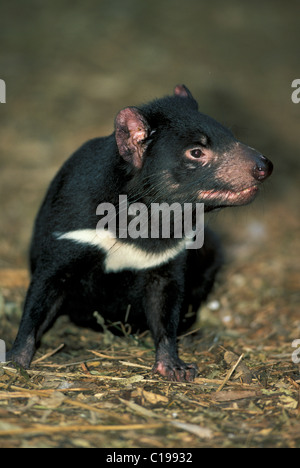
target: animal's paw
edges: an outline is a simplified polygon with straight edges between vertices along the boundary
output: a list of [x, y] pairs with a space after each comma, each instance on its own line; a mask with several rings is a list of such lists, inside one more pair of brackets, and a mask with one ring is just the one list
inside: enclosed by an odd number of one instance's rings
[[16, 366], [21, 366], [22, 368], [27, 369], [30, 367], [30, 362], [31, 360], [25, 355], [14, 353], [13, 350], [11, 350], [6, 353], [6, 362], [7, 362], [9, 366], [14, 367], [14, 364], [18, 365]]
[[197, 374], [197, 366], [193, 363], [189, 364], [184, 362], [178, 358], [177, 359], [167, 358], [168, 359], [160, 360], [156, 361], [153, 370], [154, 373], [158, 373], [165, 377], [171, 381], [186, 382], [192, 382], [195, 378]]

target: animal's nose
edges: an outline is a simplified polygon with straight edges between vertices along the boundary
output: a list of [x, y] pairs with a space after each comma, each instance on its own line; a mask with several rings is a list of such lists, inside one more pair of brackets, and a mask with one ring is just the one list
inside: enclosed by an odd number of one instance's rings
[[273, 165], [271, 161], [269, 160], [264, 156], [260, 154], [256, 157], [255, 165], [252, 170], [253, 177], [257, 180], [259, 181], [263, 181], [268, 177], [270, 176], [273, 170]]

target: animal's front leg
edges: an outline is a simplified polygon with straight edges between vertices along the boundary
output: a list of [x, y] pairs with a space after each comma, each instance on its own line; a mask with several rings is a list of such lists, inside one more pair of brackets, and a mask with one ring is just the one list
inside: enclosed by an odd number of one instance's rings
[[186, 381], [190, 382], [193, 381], [197, 374], [197, 365], [193, 363], [187, 363], [181, 360], [178, 356], [176, 346], [176, 340], [170, 340], [167, 338], [166, 340], [162, 340], [157, 346], [156, 351], [156, 361], [154, 366], [153, 371], [159, 373], [164, 376], [169, 380], [174, 381]]
[[168, 379], [174, 381], [193, 381], [197, 373], [197, 366], [194, 364], [187, 364], [178, 357], [177, 345], [176, 341], [177, 337], [177, 331], [183, 292], [183, 278], [179, 278], [174, 275], [156, 273], [152, 272], [148, 275], [144, 298], [144, 307], [150, 329], [154, 339], [156, 351], [156, 360], [153, 371], [159, 373]]

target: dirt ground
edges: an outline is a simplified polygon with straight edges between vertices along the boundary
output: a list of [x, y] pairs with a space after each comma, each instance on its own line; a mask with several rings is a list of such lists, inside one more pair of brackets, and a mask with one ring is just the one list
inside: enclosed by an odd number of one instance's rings
[[102, 334], [73, 325], [66, 317], [61, 317], [43, 339], [30, 370], [0, 366], [0, 447], [167, 448], [220, 447], [300, 447], [300, 364], [299, 267], [299, 137], [300, 105], [291, 101], [291, 82], [299, 77], [299, 4], [264, 1], [254, 2], [188, 1], [184, 10], [179, 0], [143, 2], [135, 0], [87, 1], [83, 3], [65, 0], [44, 4], [31, 0], [25, 3], [11, 2], [0, 8], [4, 20], [1, 26], [0, 78], [6, 81], [7, 103], [0, 105], [0, 338], [10, 347], [16, 334], [28, 282], [27, 253], [34, 218], [50, 180], [67, 156], [89, 138], [112, 133], [114, 115], [120, 108], [170, 93], [177, 83], [186, 83], [200, 103], [200, 109], [229, 126], [242, 141], [258, 149], [274, 162], [274, 173], [253, 205], [220, 212], [206, 221], [220, 233], [226, 253], [226, 262], [208, 302], [200, 311], [198, 323], [189, 334], [179, 337], [180, 352], [185, 361], [198, 363], [199, 374], [194, 383], [173, 383], [151, 373], [155, 352], [150, 335], [132, 336], [124, 330], [124, 337], [116, 337], [108, 330]]

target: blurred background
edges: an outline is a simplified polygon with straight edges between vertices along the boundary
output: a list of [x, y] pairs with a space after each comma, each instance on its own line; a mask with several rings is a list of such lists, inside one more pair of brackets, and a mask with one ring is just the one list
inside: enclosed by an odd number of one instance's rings
[[299, 16], [300, 10], [299, 1], [254, 0], [250, 2], [211, 0], [155, 0], [149, 1], [127, 0], [54, 0], [50, 1], [30, 0], [24, 2], [13, 0], [1, 2], [0, 33], [0, 78], [6, 81], [6, 104], [0, 104], [0, 268], [26, 268], [28, 247], [34, 218], [50, 181], [65, 159], [89, 138], [111, 134], [114, 118], [120, 108], [145, 102], [153, 98], [172, 93], [176, 83], [186, 84], [200, 104], [200, 109], [231, 128], [239, 139], [262, 152], [274, 162], [274, 173], [257, 200], [249, 207], [223, 211], [217, 221], [233, 252], [243, 255], [243, 247], [254, 243], [262, 256], [268, 249], [273, 268], [286, 275], [297, 268], [299, 216], [299, 138], [300, 104], [294, 104], [291, 99], [293, 79], [300, 78], [299, 46], [300, 38]]

